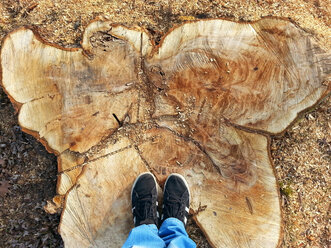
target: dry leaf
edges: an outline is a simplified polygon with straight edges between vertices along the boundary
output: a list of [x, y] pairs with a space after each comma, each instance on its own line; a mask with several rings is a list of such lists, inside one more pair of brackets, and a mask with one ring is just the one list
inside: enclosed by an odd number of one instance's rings
[[6, 194], [7, 193], [9, 192], [9, 186], [10, 186], [8, 181], [0, 181], [0, 196], [4, 197]]

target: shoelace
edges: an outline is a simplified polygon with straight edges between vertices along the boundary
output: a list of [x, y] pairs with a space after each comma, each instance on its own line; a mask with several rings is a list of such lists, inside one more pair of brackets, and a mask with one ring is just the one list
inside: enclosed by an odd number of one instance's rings
[[135, 215], [140, 219], [138, 220], [150, 219], [154, 219], [153, 203], [152, 198], [150, 195], [143, 195], [138, 198], [136, 206], [134, 210], [134, 215]]
[[179, 219], [183, 220], [185, 215], [185, 204], [181, 199], [171, 195], [170, 194], [167, 198], [167, 201], [164, 201], [164, 210], [163, 208], [164, 213], [163, 213], [165, 218], [171, 217], [175, 217]]

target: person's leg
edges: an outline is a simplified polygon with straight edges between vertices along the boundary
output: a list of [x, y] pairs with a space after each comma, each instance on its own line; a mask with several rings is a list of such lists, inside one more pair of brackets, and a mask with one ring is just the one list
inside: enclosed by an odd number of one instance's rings
[[142, 247], [149, 248], [153, 247], [156, 248], [162, 248], [166, 247], [164, 242], [158, 235], [158, 231], [157, 227], [158, 223], [157, 200], [157, 188], [156, 181], [154, 177], [151, 173], [141, 173], [137, 178], [133, 184], [131, 192], [132, 210], [134, 221], [135, 227], [130, 233], [128, 238], [122, 248], [136, 247], [144, 248]]
[[168, 177], [164, 187], [163, 212], [161, 219], [163, 222], [161, 226], [159, 231], [159, 235], [164, 241], [167, 247], [172, 248], [195, 248], [196, 244], [190, 239], [185, 229], [186, 224], [189, 211], [190, 195], [188, 184], [183, 176], [174, 173]]
[[158, 232], [157, 226], [154, 224], [144, 224], [139, 226], [132, 229], [126, 241], [122, 247], [123, 248], [144, 248], [149, 248], [153, 247], [158, 248], [164, 248], [166, 247], [164, 241], [159, 237]]
[[184, 223], [178, 219], [176, 218], [167, 218], [162, 224], [159, 230], [159, 235], [163, 240], [167, 246], [169, 248], [194, 248], [197, 246], [196, 245], [193, 240], [190, 239], [185, 229]]

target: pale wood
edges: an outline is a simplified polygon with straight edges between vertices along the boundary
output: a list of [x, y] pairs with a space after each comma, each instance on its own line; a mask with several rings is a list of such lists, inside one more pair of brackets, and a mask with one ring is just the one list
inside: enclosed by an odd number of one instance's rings
[[61, 195], [65, 195], [70, 188], [74, 185], [75, 185], [77, 178], [81, 172], [82, 170], [82, 166], [80, 166], [84, 163], [85, 159], [85, 158], [79, 155], [68, 150], [66, 150], [58, 156], [58, 171], [59, 173], [57, 183], [57, 194]]
[[[119, 125], [112, 115], [114, 112], [120, 120], [130, 111], [134, 112], [131, 118], [135, 121], [135, 106], [138, 99], [138, 93], [135, 87], [137, 76], [135, 69], [135, 61], [139, 55], [138, 51], [134, 50], [126, 42], [112, 42], [108, 52], [99, 53], [92, 59], [83, 53], [83, 50], [67, 51], [56, 48], [42, 42], [29, 29], [21, 29], [8, 36], [2, 50], [3, 85], [6, 90], [16, 102], [23, 104], [20, 111], [19, 120], [20, 125], [25, 129], [38, 132], [39, 136], [47, 141], [48, 147], [58, 154], [68, 149], [82, 153], [98, 143], [102, 138], [112, 133]], [[32, 119], [35, 110], [38, 114]]]
[[[312, 37], [288, 21], [267, 18], [255, 23], [238, 23], [221, 20], [206, 20], [184, 24], [170, 31], [161, 41], [160, 46], [153, 46], [147, 33], [139, 27], [131, 29], [98, 20], [91, 23], [84, 32], [81, 49], [65, 49], [51, 45], [40, 39], [31, 29], [23, 28], [13, 32], [5, 38], [1, 52], [2, 85], [19, 111], [19, 123], [25, 131], [34, 135], [52, 152], [58, 155], [58, 175], [57, 193], [65, 197], [59, 230], [67, 247], [120, 247], [132, 227], [132, 218], [130, 208], [130, 188], [136, 176], [145, 171], [153, 172], [161, 186], [170, 172], [182, 173], [188, 180], [192, 194], [191, 212], [213, 247], [277, 247], [282, 235], [282, 222], [278, 188], [269, 155], [269, 133], [278, 133], [284, 131], [300, 112], [311, 106], [330, 92], [330, 53], [320, 49]], [[62, 197], [57, 197], [55, 206], [60, 204]], [[50, 204], [49, 211], [56, 212], [56, 208]]]
[[132, 217], [130, 204], [130, 187], [139, 174], [148, 170], [134, 148], [128, 148], [130, 144], [128, 140], [123, 140], [113, 145], [109, 145], [106, 149], [101, 151], [102, 155], [97, 160], [87, 163], [84, 168], [84, 174], [79, 178], [75, 187], [68, 193], [64, 210], [62, 215], [60, 228], [59, 230], [65, 242], [67, 247], [121, 247], [132, 226]]

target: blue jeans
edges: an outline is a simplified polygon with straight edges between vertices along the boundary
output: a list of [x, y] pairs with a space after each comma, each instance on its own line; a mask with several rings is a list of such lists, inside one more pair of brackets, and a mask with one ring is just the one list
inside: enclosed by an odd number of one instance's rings
[[141, 225], [137, 227], [133, 228], [128, 237], [122, 248], [166, 248], [164, 247], [173, 248], [195, 248], [196, 244], [189, 238], [186, 232], [184, 224], [179, 220], [175, 218], [169, 218], [164, 221], [159, 230], [157, 229], [156, 225], [152, 224], [146, 225]]

